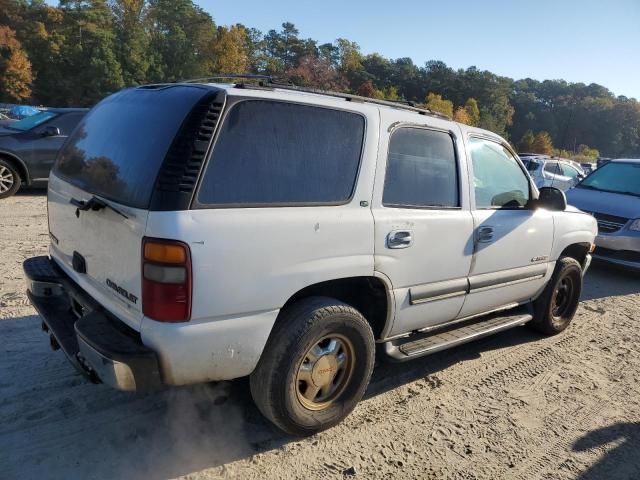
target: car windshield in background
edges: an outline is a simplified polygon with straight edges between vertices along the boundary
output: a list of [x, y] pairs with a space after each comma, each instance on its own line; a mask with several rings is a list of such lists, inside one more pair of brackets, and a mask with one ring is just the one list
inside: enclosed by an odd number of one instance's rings
[[640, 163], [611, 162], [596, 170], [577, 186], [579, 188], [585, 188], [609, 192], [626, 194], [640, 196]]
[[34, 115], [12, 123], [6, 128], [14, 129], [15, 130], [26, 131], [36, 127], [49, 120], [57, 116], [56, 113], [45, 111], [43, 111]]
[[121, 91], [100, 102], [79, 124], [59, 154], [54, 173], [86, 191], [128, 206], [138, 208], [147, 208], [159, 169], [183, 121], [199, 100], [210, 90], [195, 86], [174, 86], [169, 88], [151, 89], [137, 88]]

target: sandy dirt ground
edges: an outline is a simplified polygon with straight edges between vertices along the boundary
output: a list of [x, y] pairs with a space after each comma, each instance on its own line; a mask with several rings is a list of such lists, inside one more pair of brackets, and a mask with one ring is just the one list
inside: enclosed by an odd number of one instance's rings
[[403, 365], [379, 363], [365, 399], [341, 426], [302, 441], [283, 436], [263, 420], [251, 401], [246, 381], [183, 388], [146, 396], [119, 393], [104, 386], [87, 384], [69, 365], [61, 352], [52, 352], [24, 292], [21, 264], [26, 257], [46, 253], [47, 227], [44, 194], [24, 193], [0, 203], [0, 479], [39, 479], [290, 478], [313, 479], [337, 478], [554, 479], [640, 479], [640, 277], [594, 267], [587, 275], [582, 304], [570, 329], [558, 336], [545, 339], [524, 327]]

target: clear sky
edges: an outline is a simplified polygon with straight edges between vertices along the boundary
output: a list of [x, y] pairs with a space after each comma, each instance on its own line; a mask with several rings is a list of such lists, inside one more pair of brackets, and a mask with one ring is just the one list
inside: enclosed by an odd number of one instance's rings
[[299, 29], [301, 37], [310, 37], [324, 43], [343, 37], [358, 43], [365, 54], [375, 52], [391, 58], [409, 57], [420, 66], [427, 60], [441, 60], [455, 68], [465, 68], [473, 65], [511, 78], [564, 79], [571, 82], [596, 83], [606, 86], [616, 94], [640, 99], [640, 0], [456, 0], [452, 1], [408, 0], [355, 0], [282, 0], [278, 1], [252, 0], [195, 0], [199, 5], [213, 16], [218, 25], [241, 23], [260, 30], [279, 29], [283, 21], [291, 21]]

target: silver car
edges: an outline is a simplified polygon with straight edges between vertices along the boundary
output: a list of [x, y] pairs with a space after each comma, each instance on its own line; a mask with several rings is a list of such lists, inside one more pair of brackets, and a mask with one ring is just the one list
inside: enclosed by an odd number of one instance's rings
[[587, 176], [583, 169], [577, 163], [566, 160], [558, 159], [545, 156], [540, 156], [536, 157], [526, 157], [522, 159], [531, 177], [538, 188], [547, 187], [553, 187], [565, 191], [573, 187], [580, 181]]
[[598, 222], [599, 233], [596, 239], [597, 247], [593, 255], [594, 259], [621, 266], [640, 272], [640, 159], [621, 159], [609, 162], [595, 171], [574, 188], [567, 192], [568, 203], [594, 216]]

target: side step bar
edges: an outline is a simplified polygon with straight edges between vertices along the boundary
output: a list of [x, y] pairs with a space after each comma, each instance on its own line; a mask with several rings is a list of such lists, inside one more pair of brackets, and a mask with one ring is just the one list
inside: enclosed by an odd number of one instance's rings
[[426, 334], [422, 333], [417, 333], [409, 337], [390, 341], [385, 343], [385, 353], [395, 360], [403, 361], [431, 354], [497, 333], [515, 327], [522, 325], [532, 320], [532, 316], [525, 307], [514, 310], [493, 314], [488, 316], [474, 319], [448, 328], [444, 325], [440, 330]]

